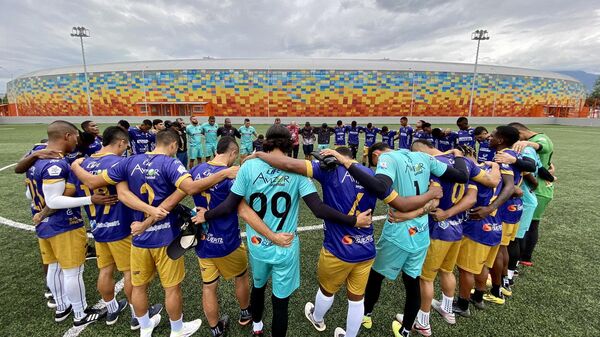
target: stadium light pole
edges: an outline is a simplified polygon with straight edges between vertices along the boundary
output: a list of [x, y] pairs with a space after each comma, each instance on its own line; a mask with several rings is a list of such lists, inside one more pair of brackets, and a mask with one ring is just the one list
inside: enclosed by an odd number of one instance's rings
[[90, 94], [89, 82], [87, 70], [83, 40], [84, 37], [90, 37], [90, 33], [88, 29], [82, 26], [80, 27], [73, 27], [70, 35], [73, 37], [79, 37], [80, 39], [82, 55], [83, 60], [84, 74], [86, 85], [87, 102], [89, 115], [93, 116], [91, 101]]
[[471, 40], [477, 40], [477, 46], [475, 62], [474, 67], [470, 97], [468, 116], [471, 117], [473, 104], [475, 84], [477, 74], [478, 58], [480, 46], [480, 42], [483, 40], [489, 40], [490, 38], [487, 30], [479, 29], [474, 31], [471, 36]]

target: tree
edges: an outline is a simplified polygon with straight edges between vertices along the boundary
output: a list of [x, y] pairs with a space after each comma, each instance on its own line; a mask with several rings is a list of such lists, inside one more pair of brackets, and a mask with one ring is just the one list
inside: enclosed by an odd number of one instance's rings
[[588, 96], [586, 100], [586, 105], [589, 106], [597, 106], [600, 102], [600, 77], [599, 75], [595, 82], [594, 86], [591, 93]]

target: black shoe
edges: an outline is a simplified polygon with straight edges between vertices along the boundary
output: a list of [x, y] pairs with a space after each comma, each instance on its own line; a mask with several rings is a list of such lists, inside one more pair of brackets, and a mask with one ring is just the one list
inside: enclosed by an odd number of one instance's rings
[[106, 324], [108, 325], [112, 325], [116, 323], [119, 317], [119, 315], [128, 305], [128, 301], [125, 299], [121, 299], [123, 300], [118, 301], [118, 309], [117, 311], [113, 313], [107, 312], [106, 319]]
[[91, 245], [88, 245], [86, 249], [86, 260], [96, 259], [97, 258], [96, 253], [95, 247]]
[[484, 310], [485, 308], [485, 304], [483, 300], [482, 300], [479, 302], [474, 299], [473, 295], [471, 295], [470, 298], [470, 303], [472, 303], [476, 308], [480, 310]]
[[[151, 318], [158, 314], [162, 312], [163, 308], [163, 304], [155, 304], [151, 306], [148, 308], [149, 316]], [[132, 317], [131, 320], [130, 329], [133, 330], [138, 330], [140, 327], [138, 319], [136, 317]]]
[[453, 304], [453, 313], [454, 313], [461, 316], [466, 318], [470, 318], [471, 317], [470, 308], [469, 310], [468, 306], [466, 310], [461, 309], [459, 306], [457, 301], [454, 301]]
[[508, 279], [508, 286], [511, 287], [514, 285], [514, 279]]
[[61, 322], [63, 321], [71, 314], [72, 310], [72, 306], [70, 305], [66, 310], [62, 312], [58, 312], [58, 310], [55, 314], [55, 322]]
[[248, 324], [252, 322], [252, 314], [250, 310], [247, 310], [247, 314], [245, 314], [242, 312], [240, 313], [240, 317], [238, 323], [243, 326], [247, 326]]
[[95, 322], [106, 316], [107, 310], [106, 312], [106, 308], [98, 309], [93, 309], [89, 308], [84, 311], [86, 315], [82, 318], [78, 320], [74, 319], [74, 326], [76, 327], [85, 326], [87, 325]]
[[211, 327], [211, 332], [213, 337], [226, 337], [229, 326], [229, 319], [228, 315], [223, 315], [219, 321], [219, 324], [221, 328], [219, 332], [217, 334]]
[[56, 302], [53, 297], [49, 297], [47, 302], [47, 306], [52, 309], [55, 309], [57, 306]]

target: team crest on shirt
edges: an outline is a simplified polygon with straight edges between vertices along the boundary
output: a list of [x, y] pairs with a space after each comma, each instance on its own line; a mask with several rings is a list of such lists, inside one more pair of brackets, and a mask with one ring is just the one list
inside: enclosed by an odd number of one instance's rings
[[48, 174], [51, 176], [58, 176], [61, 174], [62, 170], [62, 168], [56, 165], [53, 165], [47, 169]]
[[98, 167], [99, 167], [100, 163], [100, 162], [97, 161], [93, 161], [91, 162], [87, 165], [86, 166], [86, 170], [92, 170]]

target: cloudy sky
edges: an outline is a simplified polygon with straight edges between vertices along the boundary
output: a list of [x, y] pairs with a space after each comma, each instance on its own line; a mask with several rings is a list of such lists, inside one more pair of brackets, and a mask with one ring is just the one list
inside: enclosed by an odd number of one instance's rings
[[79, 41], [69, 36], [72, 26], [83, 25], [90, 29], [92, 37], [85, 40], [88, 63], [99, 63], [140, 60], [213, 57], [320, 57], [343, 58], [380, 58], [461, 62], [473, 62], [476, 45], [470, 38], [470, 33], [477, 28], [485, 28], [490, 32], [491, 40], [482, 43], [480, 62], [484, 63], [554, 70], [582, 70], [600, 74], [600, 2], [588, 0], [507, 0], [503, 1], [433, 0], [174, 0], [163, 1], [92, 0], [1, 0], [0, 5], [0, 92], [5, 91], [5, 84], [11, 77], [34, 70], [81, 63]]

